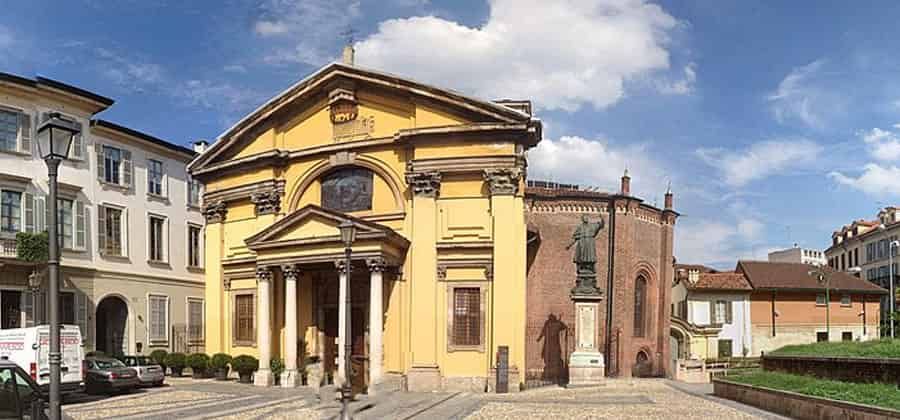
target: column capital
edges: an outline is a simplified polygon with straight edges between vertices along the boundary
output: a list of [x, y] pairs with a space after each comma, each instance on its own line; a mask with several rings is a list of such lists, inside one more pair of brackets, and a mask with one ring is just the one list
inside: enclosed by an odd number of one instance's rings
[[485, 265], [484, 270], [485, 279], [489, 281], [493, 281], [493, 266], [492, 264], [489, 264]]
[[524, 172], [519, 168], [496, 168], [494, 169], [485, 169], [483, 173], [484, 180], [488, 183], [491, 195], [515, 195], [519, 189], [519, 184]]
[[[335, 260], [334, 263], [336, 269], [338, 270], [339, 274], [346, 274], [347, 269], [346, 265], [346, 261], [345, 259], [341, 259], [339, 260]], [[352, 271], [352, 266], [351, 269]]]
[[436, 271], [436, 277], [438, 281], [442, 281], [446, 280], [447, 272], [447, 267], [444, 265], [438, 265]]
[[379, 258], [372, 258], [365, 260], [370, 272], [376, 272], [383, 273], [387, 267], [386, 261], [382, 258], [378, 257]]
[[226, 216], [227, 212], [227, 204], [222, 200], [216, 202], [206, 203], [202, 209], [202, 213], [205, 218], [207, 223], [219, 223], [225, 221]]
[[225, 291], [230, 291], [231, 285], [231, 279], [227, 277], [226, 276], [223, 280], [223, 287]]
[[273, 214], [278, 213], [281, 209], [281, 195], [277, 190], [273, 188], [274, 189], [254, 192], [250, 196], [250, 200], [255, 206], [255, 214], [258, 215]]
[[414, 195], [435, 198], [439, 193], [442, 176], [440, 172], [434, 171], [430, 171], [428, 172], [408, 172], [405, 174], [406, 182], [412, 190]]
[[256, 276], [257, 282], [267, 282], [271, 280], [273, 275], [273, 271], [272, 271], [271, 267], [265, 266], [259, 266], [256, 270]]
[[285, 264], [280, 267], [283, 277], [286, 279], [291, 278], [289, 279], [296, 280], [299, 276], [301, 272], [298, 264]]

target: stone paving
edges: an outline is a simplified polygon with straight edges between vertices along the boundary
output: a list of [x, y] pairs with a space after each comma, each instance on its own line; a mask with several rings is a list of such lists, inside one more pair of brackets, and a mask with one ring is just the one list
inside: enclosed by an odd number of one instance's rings
[[[609, 380], [605, 386], [573, 390], [551, 387], [510, 394], [452, 393], [405, 393], [394, 387], [379, 390], [374, 396], [363, 396], [350, 406], [356, 419], [447, 419], [456, 420], [511, 419], [710, 419], [780, 419], [780, 417], [736, 403], [720, 400], [708, 394], [708, 387], [687, 387], [665, 380]], [[70, 402], [64, 406], [64, 411], [75, 420], [107, 419], [218, 419], [237, 420], [254, 419], [300, 420], [337, 418], [341, 408], [333, 389], [324, 389], [318, 394], [306, 387], [294, 389], [262, 388], [230, 382], [181, 378], [166, 378], [170, 386], [149, 389], [114, 397]]]

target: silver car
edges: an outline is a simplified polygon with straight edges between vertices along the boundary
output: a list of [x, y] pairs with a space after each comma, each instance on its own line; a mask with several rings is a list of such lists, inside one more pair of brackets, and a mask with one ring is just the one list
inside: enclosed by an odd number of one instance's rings
[[163, 385], [165, 375], [162, 367], [152, 359], [146, 356], [126, 356], [121, 359], [125, 365], [137, 371], [139, 385], [144, 386], [159, 386]]

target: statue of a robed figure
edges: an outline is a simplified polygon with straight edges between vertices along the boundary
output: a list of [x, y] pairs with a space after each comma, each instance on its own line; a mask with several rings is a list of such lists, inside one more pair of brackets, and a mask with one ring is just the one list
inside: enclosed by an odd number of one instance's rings
[[577, 226], [572, 236], [572, 242], [565, 248], [568, 250], [575, 245], [575, 250], [573, 260], [576, 266], [577, 273], [576, 284], [572, 291], [572, 295], [594, 295], [599, 294], [596, 281], [596, 263], [597, 261], [595, 239], [599, 232], [604, 226], [602, 218], [595, 223], [591, 223], [586, 213], [581, 219], [581, 224]]

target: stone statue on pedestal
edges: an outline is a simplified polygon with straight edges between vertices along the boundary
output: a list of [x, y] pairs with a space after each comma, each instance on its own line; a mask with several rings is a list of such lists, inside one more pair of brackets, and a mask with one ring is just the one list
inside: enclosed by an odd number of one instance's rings
[[584, 214], [581, 219], [581, 223], [574, 231], [572, 237], [572, 241], [566, 248], [568, 251], [574, 244], [575, 248], [573, 261], [576, 265], [577, 273], [576, 285], [572, 292], [573, 295], [598, 295], [599, 291], [596, 286], [596, 260], [597, 262], [595, 239], [599, 232], [604, 226], [602, 219], [595, 223], [590, 223], [588, 215]]

